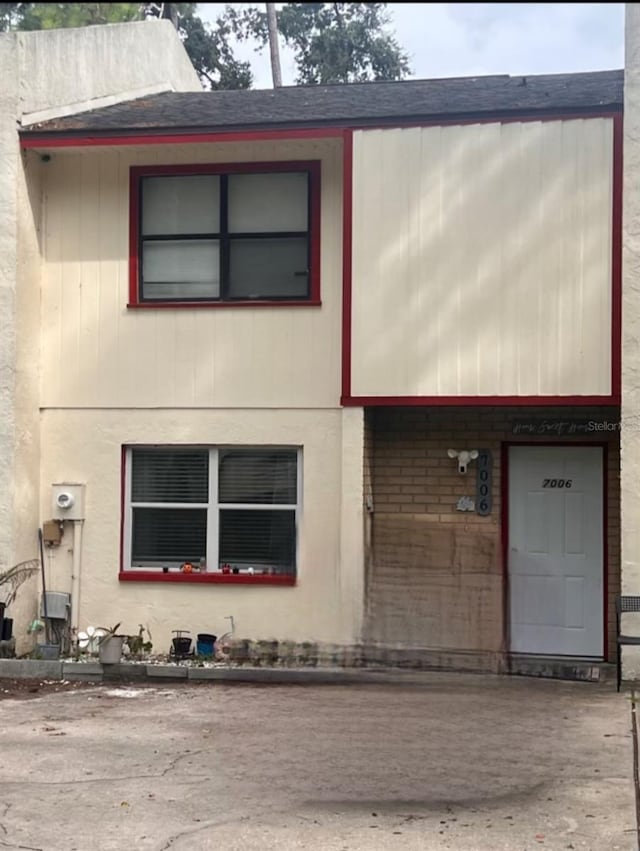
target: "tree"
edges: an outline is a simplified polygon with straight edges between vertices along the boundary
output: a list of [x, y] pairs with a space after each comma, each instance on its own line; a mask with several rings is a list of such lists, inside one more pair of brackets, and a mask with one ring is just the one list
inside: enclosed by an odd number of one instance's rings
[[82, 26], [130, 21], [153, 17], [168, 17], [177, 23], [177, 28], [186, 50], [204, 86], [211, 89], [240, 89], [249, 88], [252, 82], [250, 63], [237, 60], [230, 45], [233, 34], [231, 22], [227, 13], [219, 16], [213, 26], [204, 23], [196, 13], [197, 3], [164, 4], [156, 3], [0, 3], [0, 31], [15, 30], [33, 30]]
[[[277, 14], [278, 29], [286, 45], [292, 48], [298, 71], [297, 82], [303, 84], [323, 84], [402, 79], [410, 72], [408, 57], [396, 40], [386, 29], [389, 23], [386, 3], [285, 3]], [[263, 47], [269, 42], [267, 14], [257, 7], [251, 7], [241, 12], [228, 11], [236, 35], [242, 39], [256, 38]]]
[[275, 3], [266, 3], [266, 15], [269, 45], [270, 47], [270, 60], [272, 72], [273, 84], [274, 88], [282, 86], [282, 78], [279, 53], [277, 18]]
[[136, 3], [15, 3], [0, 5], [13, 8], [13, 20], [7, 29], [34, 30], [77, 27], [130, 21], [140, 19], [140, 5]]
[[[232, 23], [227, 11], [218, 17], [212, 27], [204, 23], [196, 13], [196, 3], [183, 3], [179, 4], [160, 4], [166, 7], [172, 5], [177, 13], [178, 29], [188, 54], [205, 87], [215, 90], [224, 89], [250, 89], [253, 79], [249, 62], [240, 61], [235, 57], [231, 43], [233, 35]], [[158, 4], [145, 4], [149, 15], [156, 14]]]
[[[136, 20], [148, 17], [166, 17], [175, 22], [186, 50], [205, 87], [212, 89], [248, 89], [252, 82], [250, 63], [237, 60], [231, 45], [233, 38], [258, 41], [259, 50], [270, 44], [268, 20], [265, 4], [259, 7], [248, 5], [243, 11], [228, 5], [212, 26], [200, 20], [196, 3], [0, 3], [0, 31], [45, 29], [59, 27], [73, 27]], [[278, 30], [286, 45], [292, 49], [297, 67], [297, 83], [322, 84], [401, 79], [410, 72], [408, 57], [388, 29], [389, 19], [386, 3], [285, 3], [276, 14]]]

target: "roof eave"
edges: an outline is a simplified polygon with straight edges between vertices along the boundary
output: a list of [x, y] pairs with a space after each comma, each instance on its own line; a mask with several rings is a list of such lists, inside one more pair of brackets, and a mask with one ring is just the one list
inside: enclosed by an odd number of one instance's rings
[[324, 121], [304, 121], [268, 124], [263, 123], [241, 124], [222, 127], [201, 126], [189, 127], [164, 126], [111, 128], [103, 129], [86, 127], [60, 130], [23, 128], [19, 132], [22, 148], [100, 146], [172, 143], [185, 143], [247, 139], [308, 138], [339, 137], [348, 129], [362, 129], [380, 127], [435, 126], [472, 123], [527, 121], [587, 117], [609, 117], [623, 113], [623, 105], [619, 101], [585, 106], [560, 106], [531, 110], [503, 110], [448, 113], [432, 113], [411, 115], [339, 119]]

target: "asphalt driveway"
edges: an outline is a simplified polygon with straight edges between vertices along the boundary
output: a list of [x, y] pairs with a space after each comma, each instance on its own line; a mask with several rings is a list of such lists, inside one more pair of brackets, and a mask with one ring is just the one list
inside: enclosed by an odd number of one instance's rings
[[325, 851], [465, 849], [480, 851], [540, 849], [636, 849], [629, 701], [609, 686], [511, 678], [435, 674], [422, 677], [420, 686], [398, 679], [387, 685], [333, 686], [181, 685], [163, 688], [98, 685], [23, 697], [7, 692], [0, 706], [0, 848], [52, 851], [105, 851], [115, 849], [251, 851], [255, 849], [315, 849]]

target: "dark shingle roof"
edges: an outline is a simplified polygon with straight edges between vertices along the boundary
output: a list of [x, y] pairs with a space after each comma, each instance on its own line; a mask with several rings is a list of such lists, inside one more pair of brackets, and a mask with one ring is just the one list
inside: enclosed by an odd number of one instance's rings
[[173, 132], [226, 131], [240, 129], [309, 127], [323, 125], [360, 125], [409, 121], [413, 119], [440, 119], [544, 113], [581, 113], [623, 108], [623, 71], [613, 71], [512, 77], [508, 75], [323, 86], [285, 87], [275, 90], [164, 93], [48, 121], [22, 130], [23, 137], [41, 133], [80, 134], [88, 132], [109, 135], [132, 131], [156, 133], [169, 130]]

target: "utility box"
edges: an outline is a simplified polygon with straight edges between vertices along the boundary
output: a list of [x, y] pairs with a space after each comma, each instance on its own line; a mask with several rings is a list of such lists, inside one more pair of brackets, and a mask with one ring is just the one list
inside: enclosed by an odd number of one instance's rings
[[[47, 618], [52, 619], [67, 620], [69, 615], [71, 603], [71, 594], [62, 592], [46, 591], [46, 614]], [[44, 617], [45, 613], [44, 599], [41, 597], [41, 616]]]
[[52, 515], [54, 519], [61, 520], [84, 520], [85, 516], [84, 512], [85, 508], [85, 485], [78, 483], [54, 483], [52, 486]]
[[43, 540], [46, 546], [59, 546], [61, 542], [63, 531], [62, 524], [60, 521], [51, 520], [43, 522]]

